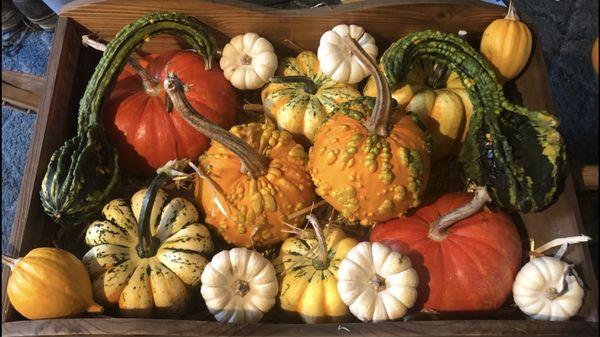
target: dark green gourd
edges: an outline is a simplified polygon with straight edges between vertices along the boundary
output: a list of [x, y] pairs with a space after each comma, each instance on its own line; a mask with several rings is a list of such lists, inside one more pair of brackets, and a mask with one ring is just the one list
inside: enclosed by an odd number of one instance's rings
[[100, 116], [102, 105], [131, 54], [139, 45], [156, 35], [163, 34], [171, 34], [183, 37], [192, 48], [205, 59], [205, 64], [209, 67], [216, 51], [216, 45], [212, 37], [197, 19], [176, 13], [154, 13], [143, 17], [122, 29], [108, 45], [87, 86], [79, 107], [77, 135], [64, 143], [52, 156], [41, 187], [40, 196], [44, 210], [53, 220], [62, 225], [74, 225], [84, 222], [97, 212], [118, 185], [120, 172], [118, 155], [116, 150], [107, 140]]
[[489, 64], [480, 54], [467, 43], [454, 35], [431, 31], [424, 31], [410, 34], [391, 45], [380, 60], [391, 86], [400, 83], [409, 71], [422, 62], [434, 62], [445, 65], [451, 70], [457, 73], [468, 92], [474, 109], [465, 141], [458, 158], [464, 180], [485, 187], [494, 201], [506, 209], [524, 212], [535, 211], [545, 208], [552, 202], [565, 172], [566, 154], [564, 143], [558, 131], [558, 121], [556, 117], [544, 111], [530, 111], [523, 107], [512, 104], [505, 98], [503, 90]]

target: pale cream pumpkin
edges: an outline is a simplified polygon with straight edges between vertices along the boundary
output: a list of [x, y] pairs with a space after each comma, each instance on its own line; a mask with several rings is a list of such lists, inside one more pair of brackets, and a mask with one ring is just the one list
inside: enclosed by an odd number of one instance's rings
[[150, 205], [151, 200], [145, 201], [147, 189], [143, 189], [133, 194], [130, 207], [124, 199], [115, 199], [106, 204], [102, 211], [104, 219], [95, 221], [87, 229], [85, 240], [88, 245], [92, 247], [84, 256], [83, 261], [92, 279], [95, 299], [106, 306], [118, 305], [120, 311], [124, 316], [147, 317], [157, 313], [163, 316], [178, 316], [185, 311], [190, 296], [189, 288], [198, 286], [203, 268], [208, 262], [204, 255], [211, 251], [213, 247], [209, 232], [205, 226], [199, 223], [198, 213], [194, 205], [186, 199], [178, 197], [170, 199], [165, 191], [158, 189], [159, 178], [155, 180], [149, 189], [151, 194], [156, 194], [154, 203]]
[[275, 267], [280, 279], [280, 290], [279, 297], [281, 304], [281, 308], [285, 311], [299, 314], [306, 323], [340, 322], [346, 320], [348, 313], [348, 309], [341, 299], [337, 289], [337, 275], [339, 264], [351, 248], [357, 244], [357, 240], [346, 236], [342, 229], [336, 228], [327, 228], [322, 231], [313, 215], [309, 215], [309, 220], [315, 231], [307, 230], [303, 236], [292, 237], [285, 240], [281, 248], [279, 255], [274, 262]]
[[254, 323], [260, 321], [264, 313], [268, 312], [274, 305], [278, 289], [278, 283], [274, 268], [270, 261], [265, 258], [258, 252], [244, 248], [235, 248], [230, 250], [222, 251], [214, 256], [212, 260], [205, 268], [202, 274], [202, 279], [201, 293], [209, 310], [214, 316], [217, 321], [225, 323]]
[[409, 309], [416, 303], [417, 295], [418, 277], [408, 257], [392, 250], [385, 245], [377, 242], [361, 242], [349, 251], [345, 259], [340, 264], [337, 287], [342, 299], [349, 307], [352, 314], [362, 321], [372, 321], [377, 322], [397, 319], [403, 317]]
[[258, 89], [268, 82], [274, 74], [277, 67], [277, 58], [272, 45], [268, 40], [255, 33], [250, 32], [245, 34], [235, 36], [223, 49], [220, 61], [220, 66], [224, 73], [225, 78], [230, 81], [235, 88], [243, 90]]
[[368, 75], [369, 71], [343, 42], [344, 36], [348, 36], [358, 42], [358, 43], [374, 61], [378, 54], [378, 49], [375, 43], [375, 39], [360, 26], [340, 24], [336, 26], [329, 31], [325, 32], [321, 37], [317, 53], [321, 69], [324, 74], [337, 82], [353, 84], [358, 83]]

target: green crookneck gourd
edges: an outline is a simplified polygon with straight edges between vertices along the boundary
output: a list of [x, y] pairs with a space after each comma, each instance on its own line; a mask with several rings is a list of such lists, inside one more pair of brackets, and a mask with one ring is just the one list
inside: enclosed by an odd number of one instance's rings
[[164, 34], [175, 34], [184, 38], [193, 49], [205, 59], [206, 66], [210, 68], [212, 59], [216, 51], [216, 46], [212, 37], [198, 21], [191, 17], [176, 13], [152, 13], [125, 27], [109, 43], [87, 86], [79, 107], [77, 134], [53, 153], [41, 186], [40, 196], [44, 210], [53, 220], [62, 225], [75, 225], [83, 222], [99, 211], [102, 206], [118, 184], [120, 172], [118, 155], [115, 149], [107, 140], [100, 116], [102, 104], [108, 96], [115, 81], [134, 50], [142, 43], [155, 35]]
[[479, 187], [481, 198], [477, 198], [479, 208], [490, 199], [505, 209], [523, 212], [538, 211], [548, 206], [554, 199], [565, 172], [566, 157], [565, 146], [558, 129], [558, 121], [556, 117], [544, 111], [530, 111], [523, 107], [510, 103], [505, 97], [502, 88], [487, 60], [467, 43], [456, 36], [428, 30], [411, 34], [393, 43], [381, 58], [381, 64], [388, 81], [392, 87], [400, 83], [411, 69], [423, 62], [433, 62], [446, 65], [449, 69], [457, 74], [468, 93], [473, 106], [473, 110], [466, 139], [461, 149], [458, 160], [464, 179]]

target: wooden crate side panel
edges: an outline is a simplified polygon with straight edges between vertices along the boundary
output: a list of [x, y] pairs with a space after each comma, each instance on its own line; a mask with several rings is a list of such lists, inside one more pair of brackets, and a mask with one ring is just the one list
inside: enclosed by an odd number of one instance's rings
[[402, 336], [406, 337], [419, 336], [504, 336], [594, 336], [598, 334], [598, 324], [587, 322], [554, 322], [483, 320], [479, 321], [467, 320], [417, 322], [419, 321], [372, 323], [323, 324], [245, 324], [237, 325], [212, 322], [170, 320], [97, 318], [99, 319], [68, 319], [15, 322], [3, 324], [2, 335], [7, 336], [40, 336], [73, 335], [81, 336], [110, 335], [133, 336], [138, 335], [155, 336], [301, 336], [310, 337], [315, 336], [374, 336], [383, 337]]
[[[288, 55], [292, 52], [285, 40], [289, 39], [306, 49], [316, 51], [321, 35], [326, 31], [341, 23], [361, 25], [374, 35], [381, 52], [391, 43], [407, 33], [427, 29], [436, 29], [447, 32], [456, 32], [462, 28], [479, 35], [491, 20], [503, 16], [505, 9], [474, 0], [428, 1], [417, 0], [409, 1], [368, 1], [358, 4], [295, 10], [278, 10], [270, 8], [259, 7], [236, 1], [221, 1], [217, 3], [194, 0], [171, 1], [149, 0], [123, 1], [116, 0], [96, 1], [74, 1], [62, 9], [61, 14], [71, 18], [108, 41], [125, 25], [150, 12], [163, 11], [177, 11], [196, 17], [213, 31], [219, 46], [223, 47], [231, 37], [251, 31], [265, 37], [274, 44], [280, 55]], [[181, 41], [171, 37], [159, 36], [142, 47], [145, 52], [160, 52], [171, 49], [178, 49], [181, 45]]]
[[[65, 140], [73, 134], [76, 127], [76, 121], [78, 102], [82, 94], [90, 74], [99, 58], [81, 48], [81, 27], [71, 19], [60, 18], [55, 30], [39, 111], [36, 118], [14, 219], [7, 254], [10, 256], [21, 257], [33, 248], [43, 246], [53, 246], [51, 241], [59, 228], [44, 214], [39, 195], [40, 186], [52, 153], [62, 145]], [[8, 268], [2, 268], [2, 322], [20, 317], [10, 305], [6, 293], [6, 285], [10, 272]]]

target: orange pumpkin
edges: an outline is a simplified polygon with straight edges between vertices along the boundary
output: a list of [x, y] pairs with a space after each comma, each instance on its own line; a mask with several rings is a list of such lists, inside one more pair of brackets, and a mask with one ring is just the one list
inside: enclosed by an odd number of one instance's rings
[[281, 242], [289, 235], [281, 229], [286, 228], [286, 224], [296, 225], [303, 219], [300, 215], [292, 217], [293, 213], [311, 205], [315, 198], [312, 183], [306, 167], [308, 157], [302, 146], [295, 142], [290, 132], [277, 130], [273, 125], [253, 123], [234, 126], [229, 132], [214, 124], [193, 110], [184, 96], [181, 83], [173, 75], [165, 81], [165, 87], [175, 107], [187, 121], [197, 129], [213, 139], [211, 146], [200, 158], [199, 169], [202, 175], [195, 178], [195, 197], [205, 211], [206, 223], [214, 227], [227, 242], [240, 247], [268, 248]]
[[340, 109], [320, 128], [315, 138], [314, 145], [309, 154], [309, 169], [318, 194], [351, 221], [359, 220], [364, 225], [370, 225], [377, 221], [384, 221], [402, 215], [407, 209], [419, 205], [420, 197], [426, 186], [429, 172], [429, 145], [424, 132], [408, 115], [391, 117], [391, 98], [390, 89], [380, 70], [361, 48], [348, 38], [345, 42], [351, 50], [353, 54], [361, 59], [363, 64], [367, 64], [376, 82], [378, 92], [374, 108], [369, 107], [369, 98], [364, 98]]

